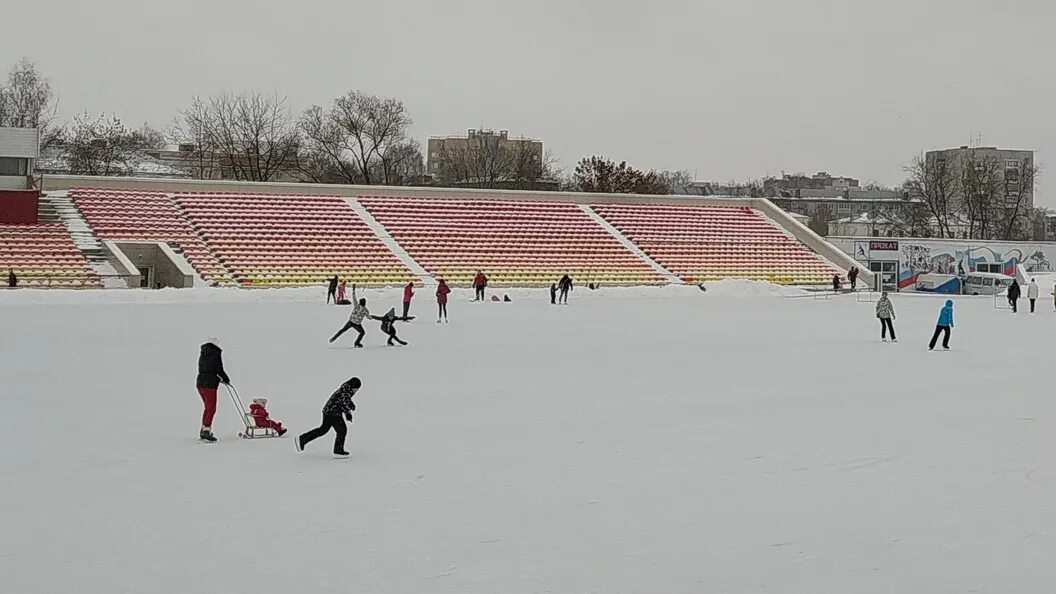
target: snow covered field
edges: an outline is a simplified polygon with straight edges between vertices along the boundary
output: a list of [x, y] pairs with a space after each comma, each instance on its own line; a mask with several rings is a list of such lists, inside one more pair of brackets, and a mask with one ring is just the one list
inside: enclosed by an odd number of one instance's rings
[[[942, 298], [895, 295], [899, 344], [880, 344], [872, 305], [848, 296], [825, 300], [764, 295], [771, 290], [735, 283], [702, 293], [691, 287], [574, 293], [569, 307], [551, 307], [545, 292], [511, 291], [514, 303], [468, 304], [466, 293], [453, 294], [450, 325], [436, 325], [431, 295], [420, 293], [412, 311], [423, 317], [398, 327], [409, 348], [386, 348], [376, 323], [369, 324], [365, 350], [352, 350], [352, 337], [326, 344], [349, 310], [322, 306], [323, 291], [0, 292], [0, 590], [13, 593], [586, 592], [856, 592], [1052, 592], [1056, 581], [1056, 390], [1049, 387], [1056, 316], [1046, 299], [1035, 316], [993, 310], [991, 297], [958, 299], [952, 353], [925, 351]], [[245, 441], [235, 436], [240, 424], [229, 401], [220, 400], [215, 446], [196, 441], [201, 404], [193, 385], [198, 345], [211, 334], [223, 338], [227, 370], [244, 397], [268, 396], [272, 415], [293, 429], [284, 439]], [[290, 437], [318, 424], [325, 398], [351, 374], [364, 378], [345, 461], [331, 459], [332, 433], [297, 455]], [[397, 292], [367, 294], [375, 314], [397, 304]]]

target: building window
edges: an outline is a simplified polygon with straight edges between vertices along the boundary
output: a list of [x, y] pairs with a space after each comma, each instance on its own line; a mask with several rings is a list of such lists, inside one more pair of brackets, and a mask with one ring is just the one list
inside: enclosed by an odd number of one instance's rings
[[1013, 170], [1019, 171], [1020, 167], [1020, 163], [1015, 160], [1005, 160], [1005, 167], [1006, 171]]
[[0, 176], [24, 176], [28, 175], [28, 159], [23, 158], [5, 157], [0, 157]]
[[1001, 273], [1001, 264], [993, 263], [981, 263], [976, 265], [976, 272], [997, 273]]

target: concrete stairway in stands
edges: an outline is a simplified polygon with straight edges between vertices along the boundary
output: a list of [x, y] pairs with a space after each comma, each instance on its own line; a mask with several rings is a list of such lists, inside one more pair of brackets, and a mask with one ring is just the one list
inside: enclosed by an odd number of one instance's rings
[[117, 276], [119, 272], [111, 266], [106, 258], [104, 247], [79, 210], [65, 191], [50, 192], [40, 197], [38, 208], [38, 220], [44, 223], [61, 223], [65, 225], [78, 248], [82, 251], [95, 272], [101, 276], [105, 288], [127, 288], [126, 282]]

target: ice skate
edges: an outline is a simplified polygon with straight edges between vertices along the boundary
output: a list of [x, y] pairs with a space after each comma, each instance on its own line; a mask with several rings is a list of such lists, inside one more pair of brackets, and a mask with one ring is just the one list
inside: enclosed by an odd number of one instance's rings
[[302, 438], [302, 436], [298, 436], [294, 441], [295, 448], [297, 452], [303, 452], [304, 448], [304, 444]]
[[886, 337], [882, 337], [882, 342], [886, 343], [887, 341], [888, 343], [888, 339]]
[[199, 435], [199, 440], [203, 442], [210, 443], [214, 443], [218, 440], [213, 435], [210, 428], [201, 428]]
[[288, 432], [288, 429], [284, 427], [277, 432], [278, 436], [282, 437], [283, 436]]
[[336, 451], [338, 452], [334, 452], [333, 456], [336, 458], [347, 458], [351, 455], [346, 451]]

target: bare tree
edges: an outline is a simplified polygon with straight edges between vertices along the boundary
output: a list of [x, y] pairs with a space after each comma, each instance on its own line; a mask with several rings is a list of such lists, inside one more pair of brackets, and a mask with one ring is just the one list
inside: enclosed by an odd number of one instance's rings
[[172, 138], [182, 144], [194, 145], [194, 150], [188, 160], [190, 172], [194, 177], [204, 177], [207, 172], [212, 176], [216, 170], [235, 179], [253, 181], [268, 181], [280, 175], [289, 174], [298, 169], [299, 134], [296, 124], [285, 105], [285, 98], [274, 95], [269, 96], [259, 93], [225, 94], [215, 96], [206, 101], [196, 98], [188, 109], [182, 112], [173, 126]]
[[23, 128], [35, 128], [39, 130], [42, 150], [56, 143], [62, 131], [54, 126], [57, 112], [57, 101], [54, 96], [48, 80], [41, 75], [32, 61], [22, 58], [10, 71], [6, 83], [0, 85], [0, 126]]
[[84, 113], [74, 118], [63, 140], [64, 155], [70, 172], [74, 174], [100, 176], [115, 176], [130, 175], [133, 171], [136, 157], [142, 147], [141, 140], [137, 133], [125, 127], [118, 117], [102, 114], [94, 116]]
[[667, 194], [678, 194], [685, 193], [684, 189], [692, 185], [695, 180], [693, 176], [689, 171], [683, 170], [665, 170], [658, 173], [658, 177], [661, 183], [667, 187]]
[[976, 157], [974, 153], [970, 153], [959, 163], [960, 183], [960, 203], [968, 225], [968, 238], [977, 239], [995, 239], [995, 220], [996, 210], [1000, 207], [1001, 183], [1001, 175], [997, 159], [991, 156]]
[[314, 165], [308, 171], [309, 175], [339, 175], [346, 183], [383, 184], [396, 184], [398, 179], [406, 177], [408, 159], [419, 149], [408, 136], [412, 121], [402, 102], [392, 98], [383, 98], [351, 90], [347, 95], [335, 99], [329, 111], [317, 105], [310, 107], [300, 118], [300, 129], [306, 139], [303, 154], [310, 156], [305, 161]]
[[641, 194], [665, 194], [668, 188], [660, 179], [656, 172], [639, 170], [630, 166], [625, 162], [616, 163], [603, 157], [594, 156], [580, 160], [573, 173], [573, 186], [577, 191], [586, 192], [628, 193]]
[[1038, 173], [1038, 169], [1029, 158], [1014, 163], [1005, 162], [1002, 181], [999, 188], [1003, 201], [1002, 208], [1003, 220], [1001, 221], [1002, 239], [1009, 240], [1023, 240], [1030, 239], [1033, 235], [1033, 213], [1027, 208], [1028, 204], [1027, 197], [1033, 195]]
[[922, 154], [914, 157], [912, 163], [904, 169], [909, 177], [903, 182], [903, 189], [908, 197], [920, 201], [934, 220], [939, 238], [951, 237], [950, 226], [950, 216], [958, 209], [954, 201], [957, 189], [958, 177], [955, 166], [944, 159], [935, 159], [929, 160]]
[[180, 146], [178, 152], [181, 158], [179, 167], [196, 179], [213, 179], [217, 171], [217, 163], [215, 155], [212, 133], [214, 126], [208, 104], [196, 97], [187, 109], [183, 110], [173, 122], [168, 134], [169, 138]]

